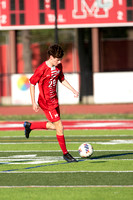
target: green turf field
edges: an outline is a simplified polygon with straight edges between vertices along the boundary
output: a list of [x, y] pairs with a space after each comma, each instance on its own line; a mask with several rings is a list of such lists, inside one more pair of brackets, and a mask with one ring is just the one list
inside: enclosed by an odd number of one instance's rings
[[[93, 200], [129, 200], [133, 199], [133, 130], [70, 130], [65, 132], [67, 147], [71, 154], [76, 157], [79, 161], [78, 163], [68, 163], [62, 159], [62, 155], [54, 131], [33, 131], [31, 134], [29, 139], [25, 139], [23, 131], [0, 131], [0, 199], [3, 200], [19, 200], [26, 199], [30, 200], [38, 199], [55, 200], [60, 199], [67, 200], [71, 199], [75, 200], [80, 199], [87, 200], [91, 198]], [[94, 147], [94, 152], [91, 158], [86, 159], [80, 158], [77, 149], [84, 142], [89, 142]]]

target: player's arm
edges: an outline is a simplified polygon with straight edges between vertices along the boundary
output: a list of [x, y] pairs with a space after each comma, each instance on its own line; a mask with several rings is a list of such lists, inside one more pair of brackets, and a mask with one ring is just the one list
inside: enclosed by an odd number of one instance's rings
[[61, 83], [70, 90], [74, 93], [74, 97], [78, 97], [79, 96], [79, 92], [74, 89], [65, 78]]
[[35, 85], [30, 84], [30, 92], [31, 98], [33, 109], [36, 113], [37, 112], [39, 111], [39, 107], [35, 100]]

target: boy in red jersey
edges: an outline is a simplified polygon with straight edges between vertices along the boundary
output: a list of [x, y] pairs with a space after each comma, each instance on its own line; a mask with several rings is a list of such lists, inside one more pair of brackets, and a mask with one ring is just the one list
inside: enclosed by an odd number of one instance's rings
[[[71, 156], [67, 150], [63, 131], [63, 127], [62, 122], [60, 118], [60, 112], [57, 95], [56, 88], [58, 80], [66, 87], [71, 90], [74, 94], [75, 97], [78, 97], [78, 92], [69, 84], [67, 80], [65, 80], [62, 68], [61, 60], [64, 54], [63, 50], [59, 45], [55, 44], [51, 46], [50, 46], [47, 53], [49, 57], [48, 60], [44, 62], [38, 67], [33, 75], [30, 79], [30, 91], [33, 108], [34, 112], [38, 112], [39, 108], [40, 107], [44, 112], [48, 121], [46, 122], [24, 122], [25, 132], [25, 134], [26, 138], [30, 138], [29, 137], [30, 132], [34, 129], [45, 129], [56, 130], [56, 136], [61, 149], [62, 149], [63, 154], [63, 158], [68, 162], [77, 162], [77, 160]], [[38, 83], [39, 90], [38, 105], [35, 101], [35, 87], [36, 83]]]

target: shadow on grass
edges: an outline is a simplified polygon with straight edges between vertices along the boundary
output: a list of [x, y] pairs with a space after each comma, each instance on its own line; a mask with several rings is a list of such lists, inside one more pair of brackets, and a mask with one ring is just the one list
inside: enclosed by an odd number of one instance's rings
[[119, 153], [115, 154], [111, 154], [96, 156], [94, 156], [90, 158], [88, 158], [92, 160], [97, 159], [101, 159], [112, 158], [116, 158], [120, 157], [120, 160], [123, 155], [123, 157], [133, 155], [133, 153], [127, 152], [129, 153], [121, 153], [117, 154]]

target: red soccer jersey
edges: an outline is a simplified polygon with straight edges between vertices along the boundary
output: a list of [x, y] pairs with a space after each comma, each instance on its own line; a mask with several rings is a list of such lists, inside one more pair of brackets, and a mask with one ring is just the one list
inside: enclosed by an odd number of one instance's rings
[[58, 101], [56, 89], [57, 84], [58, 80], [61, 82], [64, 80], [64, 75], [62, 69], [62, 65], [61, 63], [56, 66], [50, 67], [47, 66], [45, 61], [35, 70], [35, 72], [31, 78], [29, 79], [31, 84], [36, 85], [36, 83], [38, 83], [39, 89], [39, 94], [38, 101], [39, 105], [43, 105], [43, 109], [51, 110], [57, 107], [58, 107]]

